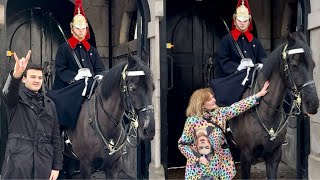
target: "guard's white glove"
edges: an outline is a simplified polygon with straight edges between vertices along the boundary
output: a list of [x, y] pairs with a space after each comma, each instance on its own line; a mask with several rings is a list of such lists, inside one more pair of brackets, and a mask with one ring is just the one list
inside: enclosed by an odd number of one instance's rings
[[243, 58], [240, 63], [240, 64], [237, 68], [238, 71], [240, 71], [244, 69], [247, 69], [249, 67], [254, 67], [254, 65], [251, 58]]
[[89, 68], [82, 68], [78, 70], [78, 74], [75, 76], [74, 80], [77, 81], [83, 79], [87, 77], [92, 77], [92, 75]]
[[102, 81], [103, 75], [97, 75], [94, 77], [94, 81], [96, 79], [100, 81], [101, 79]]
[[256, 65], [260, 71], [263, 67], [263, 64], [261, 63], [257, 63]]

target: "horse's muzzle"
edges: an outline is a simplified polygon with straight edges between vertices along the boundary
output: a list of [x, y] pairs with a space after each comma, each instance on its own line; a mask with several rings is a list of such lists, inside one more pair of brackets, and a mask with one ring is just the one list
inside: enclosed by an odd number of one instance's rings
[[316, 114], [318, 112], [319, 104], [319, 103], [314, 104], [313, 102], [313, 104], [308, 102], [306, 103], [305, 104], [304, 111], [309, 114]]

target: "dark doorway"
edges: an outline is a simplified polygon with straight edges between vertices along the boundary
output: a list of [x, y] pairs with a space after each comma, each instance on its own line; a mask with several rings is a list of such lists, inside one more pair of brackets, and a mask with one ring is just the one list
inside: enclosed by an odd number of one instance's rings
[[[59, 25], [68, 39], [70, 33], [69, 24], [73, 14], [69, 13], [69, 17], [65, 12], [73, 12], [74, 5], [70, 2], [54, 1], [55, 2], [25, 1], [21, 2], [16, 0], [9, 0], [7, 6], [7, 49], [16, 52], [19, 56], [24, 56], [29, 49], [33, 50], [31, 59], [33, 63], [42, 65], [45, 73], [45, 82], [46, 88], [50, 89], [51, 87], [54, 76], [54, 60], [58, 45], [64, 41], [62, 33], [58, 27]], [[10, 67], [14, 64], [15, 61], [9, 60]], [[9, 70], [12, 68], [7, 68]]]

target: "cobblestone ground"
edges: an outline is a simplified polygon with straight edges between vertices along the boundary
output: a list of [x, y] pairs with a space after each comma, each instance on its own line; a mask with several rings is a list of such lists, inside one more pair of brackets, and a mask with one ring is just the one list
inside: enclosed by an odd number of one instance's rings
[[[285, 163], [281, 162], [279, 165], [278, 172], [278, 179], [296, 179], [296, 171], [293, 169], [287, 166]], [[263, 162], [255, 164], [251, 168], [251, 179], [266, 179], [265, 163]], [[173, 169], [168, 171], [168, 179], [184, 179], [184, 169]], [[235, 178], [233, 179], [241, 179], [240, 164], [238, 164], [236, 165], [237, 169], [237, 174]]]

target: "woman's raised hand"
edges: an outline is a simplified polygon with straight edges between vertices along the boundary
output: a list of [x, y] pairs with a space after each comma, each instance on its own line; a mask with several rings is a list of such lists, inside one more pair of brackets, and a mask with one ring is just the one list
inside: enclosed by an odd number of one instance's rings
[[260, 90], [261, 91], [257, 93], [256, 96], [258, 98], [265, 96], [267, 94], [269, 85], [271, 83], [268, 81], [267, 80], [264, 84], [263, 88]]

